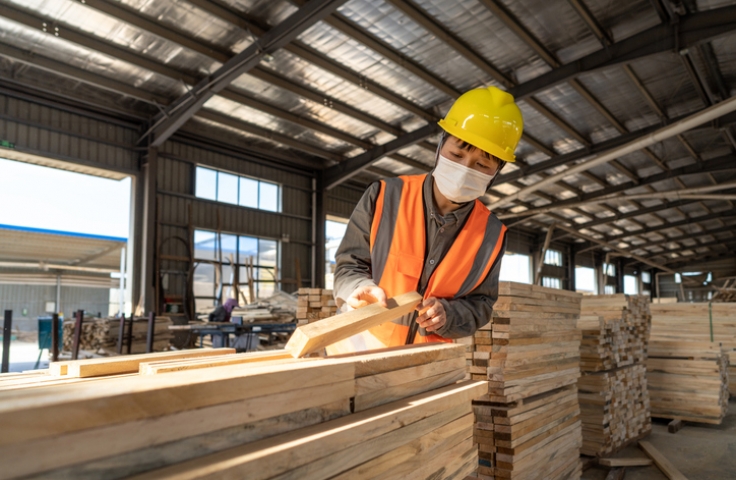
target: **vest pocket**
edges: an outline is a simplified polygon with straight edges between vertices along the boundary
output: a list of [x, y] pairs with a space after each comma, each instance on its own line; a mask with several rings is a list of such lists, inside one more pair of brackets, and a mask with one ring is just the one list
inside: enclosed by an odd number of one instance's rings
[[[416, 280], [420, 280], [423, 269], [424, 258], [409, 254], [396, 254], [390, 253], [391, 260], [390, 264], [396, 265], [396, 270], [401, 274]], [[391, 274], [391, 271], [386, 273]]]

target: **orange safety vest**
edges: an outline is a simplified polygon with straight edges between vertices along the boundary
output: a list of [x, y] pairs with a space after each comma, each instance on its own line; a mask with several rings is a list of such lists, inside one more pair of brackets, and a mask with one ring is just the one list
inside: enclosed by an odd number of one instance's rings
[[[370, 249], [373, 279], [386, 293], [388, 298], [418, 289], [425, 262], [426, 221], [423, 194], [426, 174], [381, 180], [381, 187], [376, 203], [370, 234]], [[468, 295], [483, 282], [500, 254], [507, 228], [477, 199], [474, 207], [464, 225], [447, 253], [433, 272], [423, 295], [425, 299], [433, 297], [445, 299], [459, 298]], [[337, 353], [405, 345], [413, 315], [409, 315], [391, 322], [387, 322], [373, 328], [329, 353]], [[423, 336], [417, 333], [413, 343], [453, 342], [436, 334]]]

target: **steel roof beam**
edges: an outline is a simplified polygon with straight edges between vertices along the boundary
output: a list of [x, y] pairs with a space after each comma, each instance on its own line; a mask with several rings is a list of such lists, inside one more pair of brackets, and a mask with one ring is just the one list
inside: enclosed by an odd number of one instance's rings
[[597, 51], [513, 88], [509, 91], [517, 98], [525, 98], [584, 73], [627, 62], [659, 53], [668, 52], [676, 47], [685, 48], [699, 44], [736, 29], [736, 7], [730, 6], [687, 15], [681, 18], [678, 36], [674, 35], [670, 25], [658, 25], [613, 44], [606, 49]]
[[[673, 243], [681, 243], [683, 240], [699, 238], [715, 235], [721, 233], [733, 232], [736, 228], [736, 225], [731, 225], [710, 230], [704, 228], [701, 232], [690, 233], [676, 237], [668, 237], [663, 240], [649, 242], [642, 244], [631, 244], [632, 251], [636, 251], [638, 249], [645, 249]], [[691, 248], [685, 245], [684, 244], [681, 248]]]
[[190, 91], [175, 101], [153, 119], [153, 126], [144, 137], [151, 136], [150, 146], [159, 147], [200, 109], [208, 100], [228, 86], [241, 75], [256, 67], [265, 55], [271, 54], [289, 43], [303, 32], [338, 8], [345, 0], [310, 0], [307, 4], [264, 35], [257, 41], [229, 60], [215, 72], [199, 83]]
[[323, 172], [324, 178], [324, 188], [331, 189], [350, 178], [371, 165], [385, 156], [391, 155], [407, 146], [426, 139], [436, 134], [439, 130], [439, 126], [433, 122], [423, 127], [408, 134], [374, 148], [355, 157], [350, 158], [341, 163], [328, 168]]
[[598, 21], [583, 2], [582, 0], [567, 0], [573, 8], [584, 21], [591, 31], [599, 41], [604, 48], [614, 43], [611, 35]]

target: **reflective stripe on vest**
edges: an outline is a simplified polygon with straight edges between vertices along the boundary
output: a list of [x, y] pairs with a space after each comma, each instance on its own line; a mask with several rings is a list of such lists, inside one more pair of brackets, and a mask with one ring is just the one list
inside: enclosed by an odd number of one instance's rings
[[[426, 226], [423, 185], [427, 175], [418, 175], [382, 180], [371, 229], [370, 245], [373, 279], [386, 293], [389, 298], [418, 288], [424, 267]], [[498, 257], [503, 244], [506, 228], [480, 201], [476, 200], [475, 205], [468, 218], [449, 250], [431, 276], [424, 294], [424, 299], [432, 297], [450, 299], [462, 297], [470, 293], [483, 282]], [[408, 326], [398, 322], [385, 323], [369, 331], [385, 346], [403, 345], [408, 333]], [[435, 334], [424, 336], [416, 334], [415, 343], [449, 341]]]

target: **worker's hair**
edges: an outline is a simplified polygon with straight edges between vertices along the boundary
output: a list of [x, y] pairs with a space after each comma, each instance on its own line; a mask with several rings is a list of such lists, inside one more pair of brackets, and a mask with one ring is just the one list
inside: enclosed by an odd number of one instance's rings
[[[476, 150], [480, 150], [484, 157], [490, 160], [496, 158], [484, 150], [478, 149], [477, 147], [467, 142], [445, 132], [443, 132], [443, 136], [440, 143], [440, 147], [443, 145], [447, 138], [452, 137], [456, 139], [458, 143], [458, 147], [462, 150], [469, 152], [472, 152]], [[496, 160], [501, 161], [497, 157]]]

